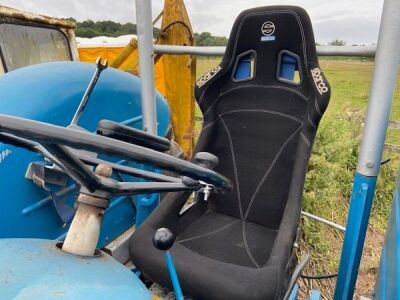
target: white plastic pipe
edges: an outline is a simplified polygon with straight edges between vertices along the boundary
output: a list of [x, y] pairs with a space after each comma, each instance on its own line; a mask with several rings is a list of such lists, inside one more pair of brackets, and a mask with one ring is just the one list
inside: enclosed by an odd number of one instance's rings
[[103, 217], [103, 209], [95, 206], [79, 203], [75, 216], [72, 222], [63, 245], [62, 250], [73, 254], [85, 256], [93, 256], [95, 252], [99, 237], [101, 225]]

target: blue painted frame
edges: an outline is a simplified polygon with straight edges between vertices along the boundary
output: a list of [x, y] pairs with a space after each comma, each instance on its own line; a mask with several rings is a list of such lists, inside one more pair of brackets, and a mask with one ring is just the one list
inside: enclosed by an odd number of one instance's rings
[[354, 180], [353, 190], [350, 205], [343, 248], [347, 250], [342, 252], [338, 277], [341, 279], [337, 281], [334, 297], [335, 300], [351, 300], [353, 297], [354, 289], [356, 281], [362, 252], [370, 213], [377, 179], [377, 177], [368, 177], [356, 172]]

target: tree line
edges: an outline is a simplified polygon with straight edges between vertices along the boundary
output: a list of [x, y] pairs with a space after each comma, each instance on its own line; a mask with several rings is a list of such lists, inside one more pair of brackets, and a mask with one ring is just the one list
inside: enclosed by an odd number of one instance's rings
[[[75, 19], [71, 18], [68, 19], [76, 23], [77, 27], [75, 32], [77, 37], [81, 37], [90, 38], [98, 36], [102, 36], [117, 37], [123, 35], [133, 34], [137, 34], [137, 29], [136, 24], [131, 23], [127, 23], [123, 24], [117, 22], [111, 21], [96, 21], [88, 20], [81, 22], [77, 22]], [[208, 32], [203, 32], [199, 33], [194, 33], [196, 45], [201, 46], [226, 46], [228, 41], [227, 37], [221, 36], [215, 36]], [[337, 38], [332, 41], [327, 45], [340, 46], [346, 45], [346, 42]], [[160, 35], [160, 29], [153, 27], [153, 37], [156, 38]], [[318, 43], [315, 44], [319, 45]]]
[[[111, 21], [96, 21], [88, 20], [81, 22], [77, 22], [75, 19], [72, 18], [68, 19], [76, 23], [77, 27], [75, 33], [77, 37], [81, 37], [90, 38], [98, 36], [102, 36], [117, 37], [123, 35], [133, 34], [137, 34], [137, 29], [136, 24], [131, 23], [127, 23], [123, 24]], [[203, 32], [201, 33], [196, 33], [194, 34], [196, 45], [203, 46], [225, 46], [227, 43], [227, 38], [222, 36], [214, 36], [208, 32]], [[160, 29], [153, 27], [153, 37], [155, 38], [159, 37]]]

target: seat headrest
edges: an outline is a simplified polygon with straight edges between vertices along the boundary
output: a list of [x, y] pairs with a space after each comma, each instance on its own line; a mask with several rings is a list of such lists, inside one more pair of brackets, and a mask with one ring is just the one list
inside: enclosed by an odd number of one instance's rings
[[226, 80], [218, 84], [233, 86], [244, 82], [257, 85], [275, 85], [279, 84], [288, 85], [294, 88], [301, 88], [307, 81], [313, 83], [311, 70], [319, 67], [311, 21], [305, 10], [295, 6], [267, 6], [246, 10], [239, 15], [233, 26], [225, 54], [220, 64], [205, 75], [196, 83], [196, 95], [200, 95], [205, 86], [216, 79], [223, 76]]

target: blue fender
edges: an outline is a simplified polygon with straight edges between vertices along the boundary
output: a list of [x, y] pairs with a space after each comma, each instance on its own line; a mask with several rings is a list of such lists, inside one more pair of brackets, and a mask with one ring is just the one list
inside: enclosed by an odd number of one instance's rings
[[[95, 65], [77, 62], [55, 62], [26, 67], [11, 72], [0, 77], [0, 113], [41, 121], [66, 127], [70, 122], [95, 69]], [[25, 173], [30, 162], [44, 160], [41, 156], [20, 148], [0, 143], [0, 238], [15, 237], [31, 237], [49, 239], [62, 239], [65, 235], [68, 226], [64, 225], [54, 208], [49, 193], [35, 185], [31, 180], [25, 179]], [[131, 74], [114, 69], [110, 68], [103, 71], [78, 125], [94, 133], [99, 120], [106, 119], [122, 122], [136, 128], [142, 129], [140, 90], [140, 80]], [[105, 215], [98, 247], [102, 247], [135, 223], [135, 211], [133, 207], [131, 198], [121, 197], [113, 200]], [[166, 101], [157, 93], [156, 97], [158, 126], [159, 135], [165, 135], [168, 129], [170, 114]], [[71, 181], [67, 187], [60, 190], [61, 195], [69, 205], [73, 206], [75, 189]]]
[[0, 299], [35, 299], [48, 300], [58, 298], [80, 300], [120, 299], [151, 300], [151, 295], [144, 285], [136, 275], [104, 252], [99, 252], [99, 256], [89, 257], [77, 256], [61, 251], [54, 241], [31, 239], [0, 239], [0, 263], [1, 267], [0, 278]]

